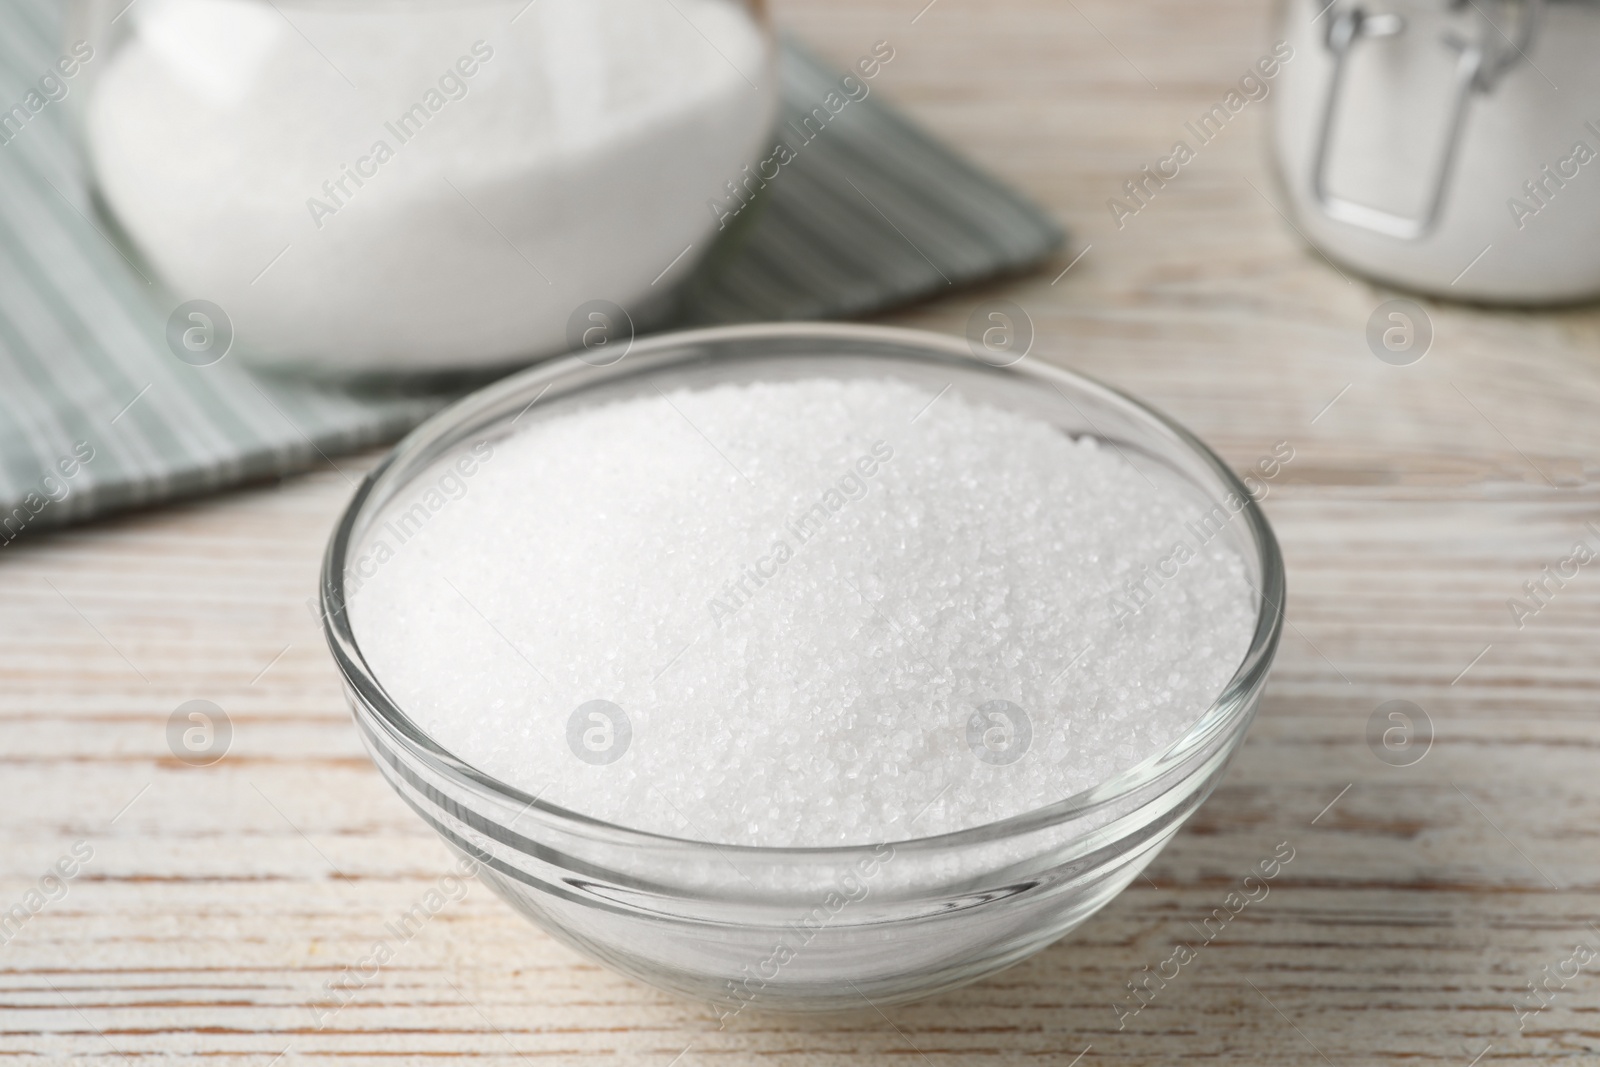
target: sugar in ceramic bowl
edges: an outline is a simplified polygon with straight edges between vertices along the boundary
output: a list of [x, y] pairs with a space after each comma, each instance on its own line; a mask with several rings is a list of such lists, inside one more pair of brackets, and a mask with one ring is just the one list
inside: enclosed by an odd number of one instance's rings
[[[1152, 860], [1216, 786], [1246, 734], [1279, 641], [1285, 595], [1284, 567], [1273, 533], [1247, 488], [1215, 454], [1179, 425], [1125, 394], [1033, 358], [999, 367], [977, 356], [962, 339], [888, 328], [782, 323], [667, 334], [640, 342], [607, 367], [572, 357], [534, 367], [473, 394], [412, 432], [364, 480], [331, 537], [319, 590], [326, 636], [343, 678], [360, 734], [377, 767], [403, 799], [512, 906], [566, 945], [627, 975], [717, 1005], [719, 1012], [839, 1010], [904, 1001], [963, 985], [1007, 967], [1055, 942], [1106, 904]], [[1247, 651], [1214, 701], [1174, 743], [1099, 785], [1002, 821], [940, 835], [842, 847], [782, 848], [712, 843], [608, 824], [500, 781], [440, 745], [397, 703], [368, 662], [347, 612], [355, 553], [389, 506], [468, 443], [510, 435], [514, 422], [654, 390], [820, 377], [889, 377], [925, 386], [930, 396], [950, 384], [976, 400], [1041, 418], [1073, 437], [1088, 435], [1113, 444], [1132, 465], [1180, 485], [1229, 517], [1221, 531], [1241, 558], [1256, 601], [1256, 623]]]

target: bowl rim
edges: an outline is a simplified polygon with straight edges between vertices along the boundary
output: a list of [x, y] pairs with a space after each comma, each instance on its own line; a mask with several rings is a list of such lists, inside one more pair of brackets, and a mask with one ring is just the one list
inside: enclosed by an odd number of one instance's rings
[[[1261, 507], [1239, 476], [1206, 444], [1177, 421], [1139, 398], [1087, 375], [1029, 356], [1003, 367], [979, 358], [964, 338], [915, 329], [846, 323], [779, 322], [712, 327], [659, 333], [633, 342], [622, 359], [601, 366], [570, 355], [540, 362], [472, 392], [432, 415], [395, 444], [362, 480], [333, 529], [322, 561], [317, 602], [324, 635], [347, 688], [358, 724], [364, 707], [386, 734], [439, 775], [469, 789], [488, 792], [525, 815], [532, 812], [580, 837], [604, 837], [613, 845], [720, 850], [780, 861], [847, 859], [886, 845], [897, 851], [932, 852], [986, 844], [1047, 829], [1112, 806], [1179, 767], [1223, 733], [1236, 732], [1231, 744], [1240, 744], [1277, 649], [1285, 620], [1286, 580], [1280, 547]], [[626, 357], [660, 356], [665, 361], [639, 373], [648, 374], [705, 360], [696, 350], [710, 343], [796, 341], [878, 344], [901, 350], [894, 355], [960, 365], [965, 369], [1019, 375], [1051, 387], [1076, 407], [1063, 385], [1119, 403], [1168, 434], [1199, 460], [1242, 505], [1232, 516], [1243, 519], [1261, 571], [1256, 622], [1247, 652], [1213, 702], [1179, 738], [1132, 766], [1080, 792], [1006, 818], [939, 834], [840, 845], [775, 846], [720, 842], [655, 832], [600, 819], [544, 800], [484, 772], [439, 744], [391, 699], [362, 654], [345, 606], [345, 565], [354, 534], [381, 479], [400, 462], [477, 415], [496, 411], [510, 396], [543, 395], [559, 382], [573, 383], [572, 393], [606, 382]], [[1096, 439], [1117, 445], [1080, 410]], [[442, 455], [461, 443], [458, 436], [441, 450]], [[437, 454], [409, 473], [419, 474]], [[675, 349], [684, 352], [680, 359], [666, 359]]]

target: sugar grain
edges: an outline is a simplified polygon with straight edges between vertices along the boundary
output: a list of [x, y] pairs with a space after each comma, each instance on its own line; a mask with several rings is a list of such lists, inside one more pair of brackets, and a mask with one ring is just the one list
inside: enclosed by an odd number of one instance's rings
[[352, 622], [372, 667], [395, 700], [446, 748], [489, 773], [558, 805], [636, 828], [721, 843], [815, 846], [904, 839], [980, 825], [1045, 805], [1102, 782], [1174, 742], [1212, 703], [1242, 661], [1254, 625], [1255, 596], [1231, 538], [1203, 518], [1211, 504], [1169, 480], [1134, 469], [1116, 449], [949, 391], [929, 407], [931, 392], [902, 380], [810, 380], [673, 391], [521, 420], [518, 434], [481, 443], [391, 507], [352, 565]]

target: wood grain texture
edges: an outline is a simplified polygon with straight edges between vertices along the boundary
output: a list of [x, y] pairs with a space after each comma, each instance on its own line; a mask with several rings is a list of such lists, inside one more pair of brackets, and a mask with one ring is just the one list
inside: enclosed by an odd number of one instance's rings
[[[1030, 311], [1041, 355], [1139, 393], [1185, 422], [1242, 469], [1286, 440], [1296, 453], [1265, 502], [1288, 557], [1292, 621], [1258, 721], [1226, 782], [1147, 874], [1083, 929], [1035, 958], [975, 987], [905, 1008], [799, 1021], [746, 1013], [721, 1032], [708, 1008], [676, 1001], [577, 959], [473, 884], [320, 1032], [308, 1004], [446, 871], [447, 852], [370, 768], [348, 720], [333, 667], [306, 606], [327, 532], [369, 458], [206, 501], [17, 541], [0, 554], [0, 910], [20, 901], [78, 840], [94, 850], [82, 873], [0, 947], [0, 1057], [15, 1064], [191, 1059], [217, 1064], [515, 1062], [668, 1064], [1026, 1063], [1222, 1064], [1600, 1062], [1600, 965], [1593, 964], [1518, 1029], [1527, 986], [1583, 942], [1600, 948], [1600, 655], [1600, 569], [1586, 569], [1519, 631], [1505, 603], [1600, 516], [1600, 313], [1591, 307], [1532, 315], [1429, 303], [1437, 338], [1423, 362], [1401, 369], [1374, 360], [1362, 339], [1367, 316], [1388, 294], [1305, 250], [1280, 215], [1263, 145], [1264, 108], [1252, 107], [1120, 231], [1104, 203], [1271, 44], [1267, 10], [1256, 0], [995, 0], [820, 0], [777, 4], [777, 17], [843, 64], [887, 38], [898, 54], [876, 84], [934, 130], [1051, 207], [1076, 238], [1054, 270], [941, 299], [892, 321], [959, 333], [978, 298], [1003, 295]], [[1297, 850], [1279, 878], [1120, 1030], [1126, 983], [1167, 957], [1279, 841]], [[236, 730], [229, 756], [211, 768], [186, 768], [166, 748], [167, 716], [194, 697], [221, 704]], [[1425, 758], [1408, 768], [1384, 765], [1363, 740], [1369, 715], [1391, 698], [1424, 707], [1437, 735]]]

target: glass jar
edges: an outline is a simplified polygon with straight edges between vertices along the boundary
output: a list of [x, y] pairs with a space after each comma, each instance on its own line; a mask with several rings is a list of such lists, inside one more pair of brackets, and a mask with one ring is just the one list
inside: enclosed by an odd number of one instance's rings
[[607, 301], [646, 321], [665, 309], [672, 287], [708, 249], [717, 219], [706, 207], [756, 157], [776, 115], [775, 45], [759, 0], [142, 0], [79, 0], [68, 35], [94, 46], [90, 90], [78, 106], [79, 128], [102, 204], [176, 300], [210, 300], [230, 319], [241, 357], [332, 373], [488, 366], [569, 348], [568, 325], [587, 303]]
[[1276, 162], [1300, 233], [1333, 259], [1382, 281], [1449, 298], [1527, 304], [1583, 300], [1600, 295], [1600, 180], [1590, 172], [1600, 168], [1599, 66], [1593, 59], [1600, 36], [1600, 2], [1583, 0], [1280, 0], [1281, 33], [1288, 52], [1275, 99], [1274, 132]]

